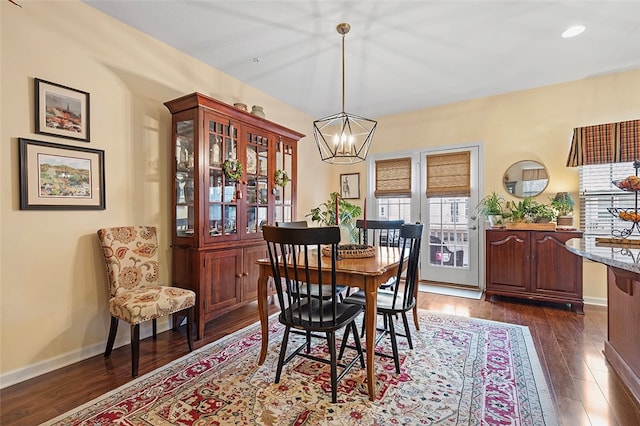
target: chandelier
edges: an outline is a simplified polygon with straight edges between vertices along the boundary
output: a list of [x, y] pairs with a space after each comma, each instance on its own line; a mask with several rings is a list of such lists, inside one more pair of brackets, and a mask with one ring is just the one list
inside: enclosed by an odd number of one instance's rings
[[314, 137], [323, 161], [333, 164], [350, 164], [360, 162], [365, 160], [370, 147], [377, 124], [376, 121], [345, 112], [345, 64], [344, 45], [345, 35], [350, 31], [350, 24], [342, 23], [336, 26], [337, 32], [342, 35], [342, 108], [341, 112], [314, 121]]

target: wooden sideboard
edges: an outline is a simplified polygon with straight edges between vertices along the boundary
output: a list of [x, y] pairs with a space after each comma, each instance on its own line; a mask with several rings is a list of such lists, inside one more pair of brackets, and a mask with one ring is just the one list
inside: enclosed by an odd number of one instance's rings
[[569, 240], [583, 236], [581, 231], [551, 231], [488, 229], [486, 233], [486, 286], [485, 293], [487, 301], [496, 295], [525, 299], [567, 304], [577, 313], [583, 314], [583, 307], [582, 258], [569, 251], [564, 244]]

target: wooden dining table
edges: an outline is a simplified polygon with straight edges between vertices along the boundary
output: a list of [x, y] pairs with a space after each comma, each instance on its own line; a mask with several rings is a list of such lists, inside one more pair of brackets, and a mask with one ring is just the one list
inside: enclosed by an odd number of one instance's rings
[[[375, 339], [368, 336], [375, 336], [377, 320], [377, 292], [380, 285], [397, 276], [400, 263], [400, 249], [391, 247], [376, 247], [375, 257], [359, 258], [346, 258], [337, 260], [336, 265], [337, 283], [362, 289], [366, 296], [365, 303], [366, 360], [368, 394], [371, 401], [375, 400], [375, 368], [374, 361]], [[258, 290], [258, 306], [262, 337], [262, 345], [258, 363], [262, 365], [266, 359], [269, 337], [267, 298], [275, 292], [274, 288], [269, 289], [269, 284], [273, 282], [272, 277], [272, 268], [269, 259], [260, 259], [256, 262], [259, 267]], [[331, 257], [321, 256], [322, 260], [321, 268], [331, 270]], [[417, 316], [414, 311], [414, 322], [418, 330]], [[314, 260], [309, 264], [316, 264]], [[317, 252], [313, 255], [317, 256]]]

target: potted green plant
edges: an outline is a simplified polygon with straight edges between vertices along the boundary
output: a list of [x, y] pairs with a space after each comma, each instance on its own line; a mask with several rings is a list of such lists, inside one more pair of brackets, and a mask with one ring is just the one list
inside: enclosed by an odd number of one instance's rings
[[532, 222], [533, 218], [536, 208], [536, 203], [531, 197], [527, 197], [517, 202], [509, 202], [508, 207], [511, 213], [511, 217], [512, 221], [517, 223], [522, 222]]
[[330, 193], [328, 200], [319, 206], [312, 209], [305, 217], [309, 217], [314, 222], [322, 225], [331, 226], [336, 224], [336, 200], [338, 200], [338, 224], [340, 228], [345, 230], [349, 236], [351, 243], [357, 243], [358, 239], [358, 231], [355, 225], [355, 219], [362, 214], [362, 208], [341, 198], [337, 192]]
[[489, 195], [485, 196], [479, 203], [476, 209], [478, 213], [484, 215], [489, 222], [490, 227], [502, 225], [504, 210], [503, 206], [505, 202], [504, 198], [493, 190]]
[[560, 227], [573, 228], [573, 211], [575, 203], [570, 193], [566, 192], [558, 192], [555, 196], [551, 201], [551, 207], [556, 211], [557, 217], [557, 225]]
[[530, 210], [530, 214], [534, 223], [546, 223], [550, 222], [554, 220], [556, 216], [556, 212], [550, 205], [539, 203], [534, 200]]

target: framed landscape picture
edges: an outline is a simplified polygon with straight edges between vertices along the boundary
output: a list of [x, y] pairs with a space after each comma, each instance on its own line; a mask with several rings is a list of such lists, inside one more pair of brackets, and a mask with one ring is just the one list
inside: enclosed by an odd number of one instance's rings
[[36, 209], [45, 210], [105, 210], [104, 151], [100, 150], [62, 145], [19, 138], [20, 208], [24, 210]]
[[44, 134], [85, 141], [90, 141], [90, 129], [89, 120], [90, 106], [89, 102], [90, 98], [89, 93], [36, 78], [35, 79], [35, 133]]
[[360, 199], [360, 173], [353, 173], [349, 174], [340, 174], [341, 198], [346, 199]]

